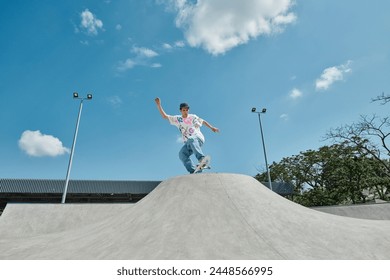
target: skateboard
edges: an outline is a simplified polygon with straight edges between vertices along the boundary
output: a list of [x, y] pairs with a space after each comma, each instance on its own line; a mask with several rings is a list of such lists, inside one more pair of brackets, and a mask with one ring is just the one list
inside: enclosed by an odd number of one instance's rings
[[204, 169], [210, 169], [211, 167], [209, 166], [211, 159], [212, 158], [208, 155], [206, 155], [199, 164], [196, 168], [194, 172], [194, 173], [198, 173], [202, 171]]

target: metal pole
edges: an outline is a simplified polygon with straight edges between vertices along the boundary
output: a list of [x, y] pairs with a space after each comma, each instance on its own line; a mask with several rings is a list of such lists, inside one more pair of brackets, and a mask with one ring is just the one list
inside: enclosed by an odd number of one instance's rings
[[269, 185], [271, 192], [272, 190], [272, 184], [271, 180], [270, 171], [268, 165], [266, 150], [264, 138], [263, 133], [261, 118], [260, 114], [262, 113], [257, 113], [259, 117], [260, 128], [262, 140], [264, 154], [266, 166], [266, 170], [267, 172]]
[[61, 203], [64, 204], [66, 199], [67, 192], [69, 181], [70, 174], [72, 165], [73, 156], [77, 138], [78, 131], [80, 120], [83, 104], [83, 99], [81, 99], [80, 104], [78, 115], [75, 132], [74, 135], [72, 147], [69, 162], [67, 172], [65, 185]]

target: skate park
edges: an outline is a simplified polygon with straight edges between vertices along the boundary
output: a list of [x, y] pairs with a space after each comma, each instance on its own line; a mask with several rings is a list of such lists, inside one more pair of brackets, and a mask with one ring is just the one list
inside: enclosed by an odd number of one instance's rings
[[142, 200], [133, 204], [8, 204], [0, 218], [0, 260], [46, 260], [50, 259], [79, 260], [88, 259], [95, 260], [108, 259], [117, 260], [126, 259], [149, 260], [205, 260], [209, 259], [232, 260], [254, 259], [273, 260], [363, 260], [390, 259], [390, 236], [389, 203], [367, 206], [363, 209], [335, 207], [326, 213], [320, 209], [309, 209], [292, 202], [273, 192], [253, 178], [246, 175], [222, 173], [206, 173], [173, 177], [162, 182]]

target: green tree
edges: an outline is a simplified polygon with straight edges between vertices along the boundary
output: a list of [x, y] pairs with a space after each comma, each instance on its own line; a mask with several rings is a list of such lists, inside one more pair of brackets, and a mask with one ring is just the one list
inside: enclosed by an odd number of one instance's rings
[[[294, 156], [284, 158], [278, 163], [273, 162], [270, 168], [272, 181], [281, 182], [287, 182], [293, 184], [294, 188], [294, 193], [293, 200], [296, 202], [306, 206], [316, 206], [333, 205], [349, 203], [362, 203], [366, 202], [367, 195], [374, 190], [378, 193], [381, 192], [381, 198], [386, 198], [386, 187], [387, 181], [383, 179], [384, 167], [360, 146], [349, 145], [348, 141], [339, 144], [334, 144], [330, 146], [324, 146], [316, 150], [309, 150]], [[266, 180], [266, 172], [257, 175], [254, 177], [260, 181]]]
[[[367, 158], [371, 164], [372, 177], [366, 180], [366, 184], [370, 184], [370, 190], [373, 191], [378, 198], [385, 200], [389, 200], [390, 180], [390, 117], [379, 117], [375, 115], [369, 116], [361, 116], [359, 121], [349, 125], [345, 125], [329, 131], [326, 135], [325, 139], [332, 140], [336, 143], [346, 143], [347, 145], [355, 147], [359, 152], [362, 158]], [[373, 101], [381, 101], [383, 105], [390, 101], [390, 95], [383, 95], [373, 99]]]
[[[325, 136], [325, 140], [332, 140], [334, 144], [330, 146], [324, 146], [315, 151], [311, 150], [290, 157], [284, 158], [278, 163], [273, 162], [270, 168], [272, 181], [288, 182], [294, 185], [294, 201], [309, 206], [327, 205], [345, 203], [364, 203], [370, 194], [384, 200], [389, 200], [390, 186], [390, 117], [379, 117], [375, 115], [369, 116], [361, 116], [357, 122], [330, 130]], [[380, 101], [382, 105], [390, 102], [390, 95], [381, 94], [371, 101]], [[255, 176], [260, 181], [264, 180], [264, 173]]]

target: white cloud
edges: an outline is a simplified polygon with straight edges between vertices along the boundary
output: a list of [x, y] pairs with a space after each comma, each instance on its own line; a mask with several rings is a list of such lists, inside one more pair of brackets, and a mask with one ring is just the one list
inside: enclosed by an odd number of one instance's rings
[[297, 99], [303, 96], [303, 94], [299, 89], [295, 88], [289, 93], [289, 97], [293, 99]]
[[118, 96], [112, 96], [107, 99], [110, 104], [115, 108], [116, 108], [120, 107], [123, 103], [122, 99]]
[[54, 157], [65, 154], [70, 152], [69, 148], [64, 147], [62, 143], [59, 139], [55, 137], [50, 135], [46, 135], [42, 134], [39, 130], [35, 131], [26, 130], [22, 133], [21, 137], [18, 142], [20, 149], [27, 153], [28, 155], [36, 157], [40, 157], [49, 156]]
[[183, 41], [176, 41], [174, 44], [175, 47], [181, 48], [185, 47], [185, 42]]
[[103, 22], [99, 19], [87, 9], [81, 13], [81, 27], [85, 29], [88, 35], [97, 35], [98, 33], [98, 29], [102, 29], [103, 27]]
[[140, 65], [149, 67], [154, 68], [160, 68], [162, 64], [156, 63], [151, 63], [150, 60], [155, 57], [159, 55], [158, 53], [151, 49], [143, 47], [133, 47], [131, 51], [131, 52], [135, 54], [132, 58], [129, 58], [125, 61], [120, 61], [117, 67], [117, 71], [122, 72], [123, 72], [130, 69], [136, 67], [134, 66]]
[[164, 43], [163, 46], [163, 48], [169, 50], [173, 48], [172, 45], [168, 44], [169, 43]]
[[154, 63], [149, 67], [156, 68], [160, 68], [163, 66], [159, 63]]
[[132, 52], [135, 53], [141, 57], [151, 58], [159, 55], [158, 54], [158, 53], [150, 49], [142, 47], [133, 47], [133, 48]]
[[317, 90], [327, 90], [331, 85], [337, 81], [345, 80], [344, 79], [344, 75], [347, 73], [351, 72], [350, 63], [351, 65], [352, 61], [347, 61], [346, 63], [341, 65], [337, 66], [330, 67], [325, 69], [319, 79], [317, 79], [315, 83], [316, 89]]
[[280, 116], [280, 117], [282, 120], [287, 121], [289, 118], [287, 114], [283, 114], [281, 115]]
[[181, 135], [177, 135], [176, 138], [176, 143], [183, 144], [183, 139]]
[[174, 44], [165, 43], [161, 46], [166, 50], [173, 50], [175, 48], [184, 48], [185, 46], [185, 42], [183, 41], [177, 41], [173, 43]]
[[119, 62], [119, 64], [117, 68], [118, 71], [123, 72], [134, 67], [137, 63], [131, 59], [127, 59], [127, 60], [123, 62]]
[[115, 28], [115, 29], [119, 31], [120, 29], [121, 31], [122, 27], [120, 24], [117, 24]]
[[254, 39], [261, 35], [266, 35], [282, 31], [284, 26], [293, 23], [296, 19], [296, 15], [289, 11], [293, 3], [293, 0], [247, 0], [243, 1], [231, 0], [215, 0], [211, 1], [201, 0], [196, 1], [184, 0], [166, 0], [162, 2], [172, 5], [177, 10], [176, 26], [184, 30], [185, 36], [188, 43], [191, 47], [201, 47], [211, 54], [215, 55], [222, 54], [231, 49], [239, 45], [247, 43], [250, 39]]

